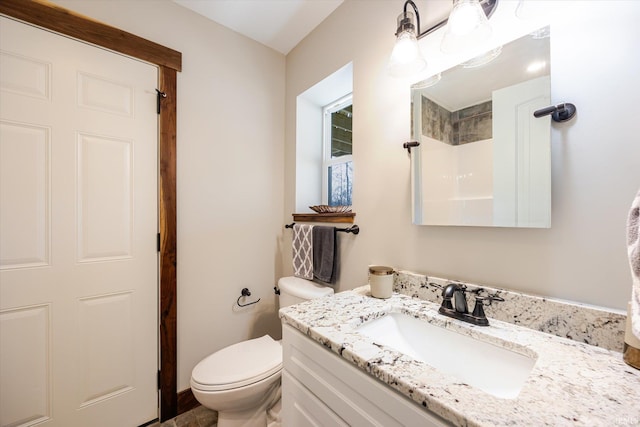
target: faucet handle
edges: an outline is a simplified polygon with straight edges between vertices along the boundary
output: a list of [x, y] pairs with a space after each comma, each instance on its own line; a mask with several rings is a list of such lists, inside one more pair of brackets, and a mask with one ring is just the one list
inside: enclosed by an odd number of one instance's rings
[[[476, 301], [483, 301], [481, 302], [487, 301], [487, 306], [491, 305], [492, 301], [499, 302], [504, 302], [504, 298], [500, 297], [497, 293], [493, 294], [489, 294], [484, 288], [477, 288], [477, 289], [470, 291], [470, 293], [474, 293], [476, 296]], [[486, 295], [479, 295], [482, 293], [486, 293]]]
[[472, 292], [476, 294], [475, 304], [472, 316], [476, 317], [480, 323], [478, 324], [488, 325], [488, 321], [486, 317], [483, 306], [485, 305], [487, 306], [491, 305], [493, 301], [500, 302], [505, 300], [497, 294], [488, 294], [484, 296], [480, 295], [480, 292], [484, 291], [484, 289], [480, 288]]
[[483, 308], [483, 303], [486, 299], [486, 297], [483, 297], [477, 296], [475, 301], [475, 305], [473, 310], [472, 315], [473, 316], [480, 319], [486, 319], [486, 315]]
[[496, 293], [497, 294], [489, 294], [486, 298], [486, 299], [488, 302], [487, 306], [488, 305], [491, 305], [492, 302], [504, 302], [505, 300]]
[[434, 287], [438, 289], [443, 289], [445, 288], [441, 285], [434, 282], [427, 282], [426, 285]]

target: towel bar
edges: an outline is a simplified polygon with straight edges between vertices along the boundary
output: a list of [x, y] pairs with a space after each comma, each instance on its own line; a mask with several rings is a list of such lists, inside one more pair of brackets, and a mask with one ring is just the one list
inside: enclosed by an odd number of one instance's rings
[[[353, 225], [353, 226], [346, 228], [336, 228], [336, 231], [351, 233], [355, 235], [359, 234], [360, 229], [358, 225]], [[286, 223], [285, 228], [289, 229], [294, 227], [295, 223], [292, 223], [291, 224], [287, 224]]]

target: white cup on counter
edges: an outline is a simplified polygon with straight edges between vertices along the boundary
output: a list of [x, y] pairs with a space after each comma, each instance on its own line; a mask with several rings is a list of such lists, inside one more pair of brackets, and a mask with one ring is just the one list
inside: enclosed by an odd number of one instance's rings
[[384, 266], [369, 266], [369, 283], [372, 297], [385, 299], [391, 297], [393, 290], [394, 270], [392, 267]]

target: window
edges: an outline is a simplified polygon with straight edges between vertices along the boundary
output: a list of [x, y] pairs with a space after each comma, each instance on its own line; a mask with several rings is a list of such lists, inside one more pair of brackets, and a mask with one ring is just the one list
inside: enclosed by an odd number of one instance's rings
[[[351, 199], [353, 176], [351, 124], [353, 81], [353, 63], [348, 63], [301, 93], [296, 97], [296, 118], [295, 179], [295, 211], [300, 213], [311, 212], [310, 206], [319, 205], [352, 205]], [[334, 134], [332, 139], [332, 129], [335, 129]], [[349, 195], [343, 199], [342, 194]]]
[[323, 151], [322, 180], [323, 204], [334, 206], [352, 205], [353, 164], [352, 157], [352, 93], [328, 105], [323, 108]]

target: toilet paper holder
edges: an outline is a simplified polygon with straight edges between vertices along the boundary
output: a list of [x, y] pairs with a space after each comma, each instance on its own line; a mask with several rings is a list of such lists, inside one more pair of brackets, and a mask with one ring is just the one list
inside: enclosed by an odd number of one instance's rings
[[244, 304], [241, 304], [240, 301], [243, 297], [247, 297], [251, 296], [251, 293], [248, 288], [244, 288], [241, 290], [241, 294], [238, 298], [236, 304], [240, 307], [244, 307], [252, 305], [257, 303], [260, 301], [260, 297], [255, 301]]

